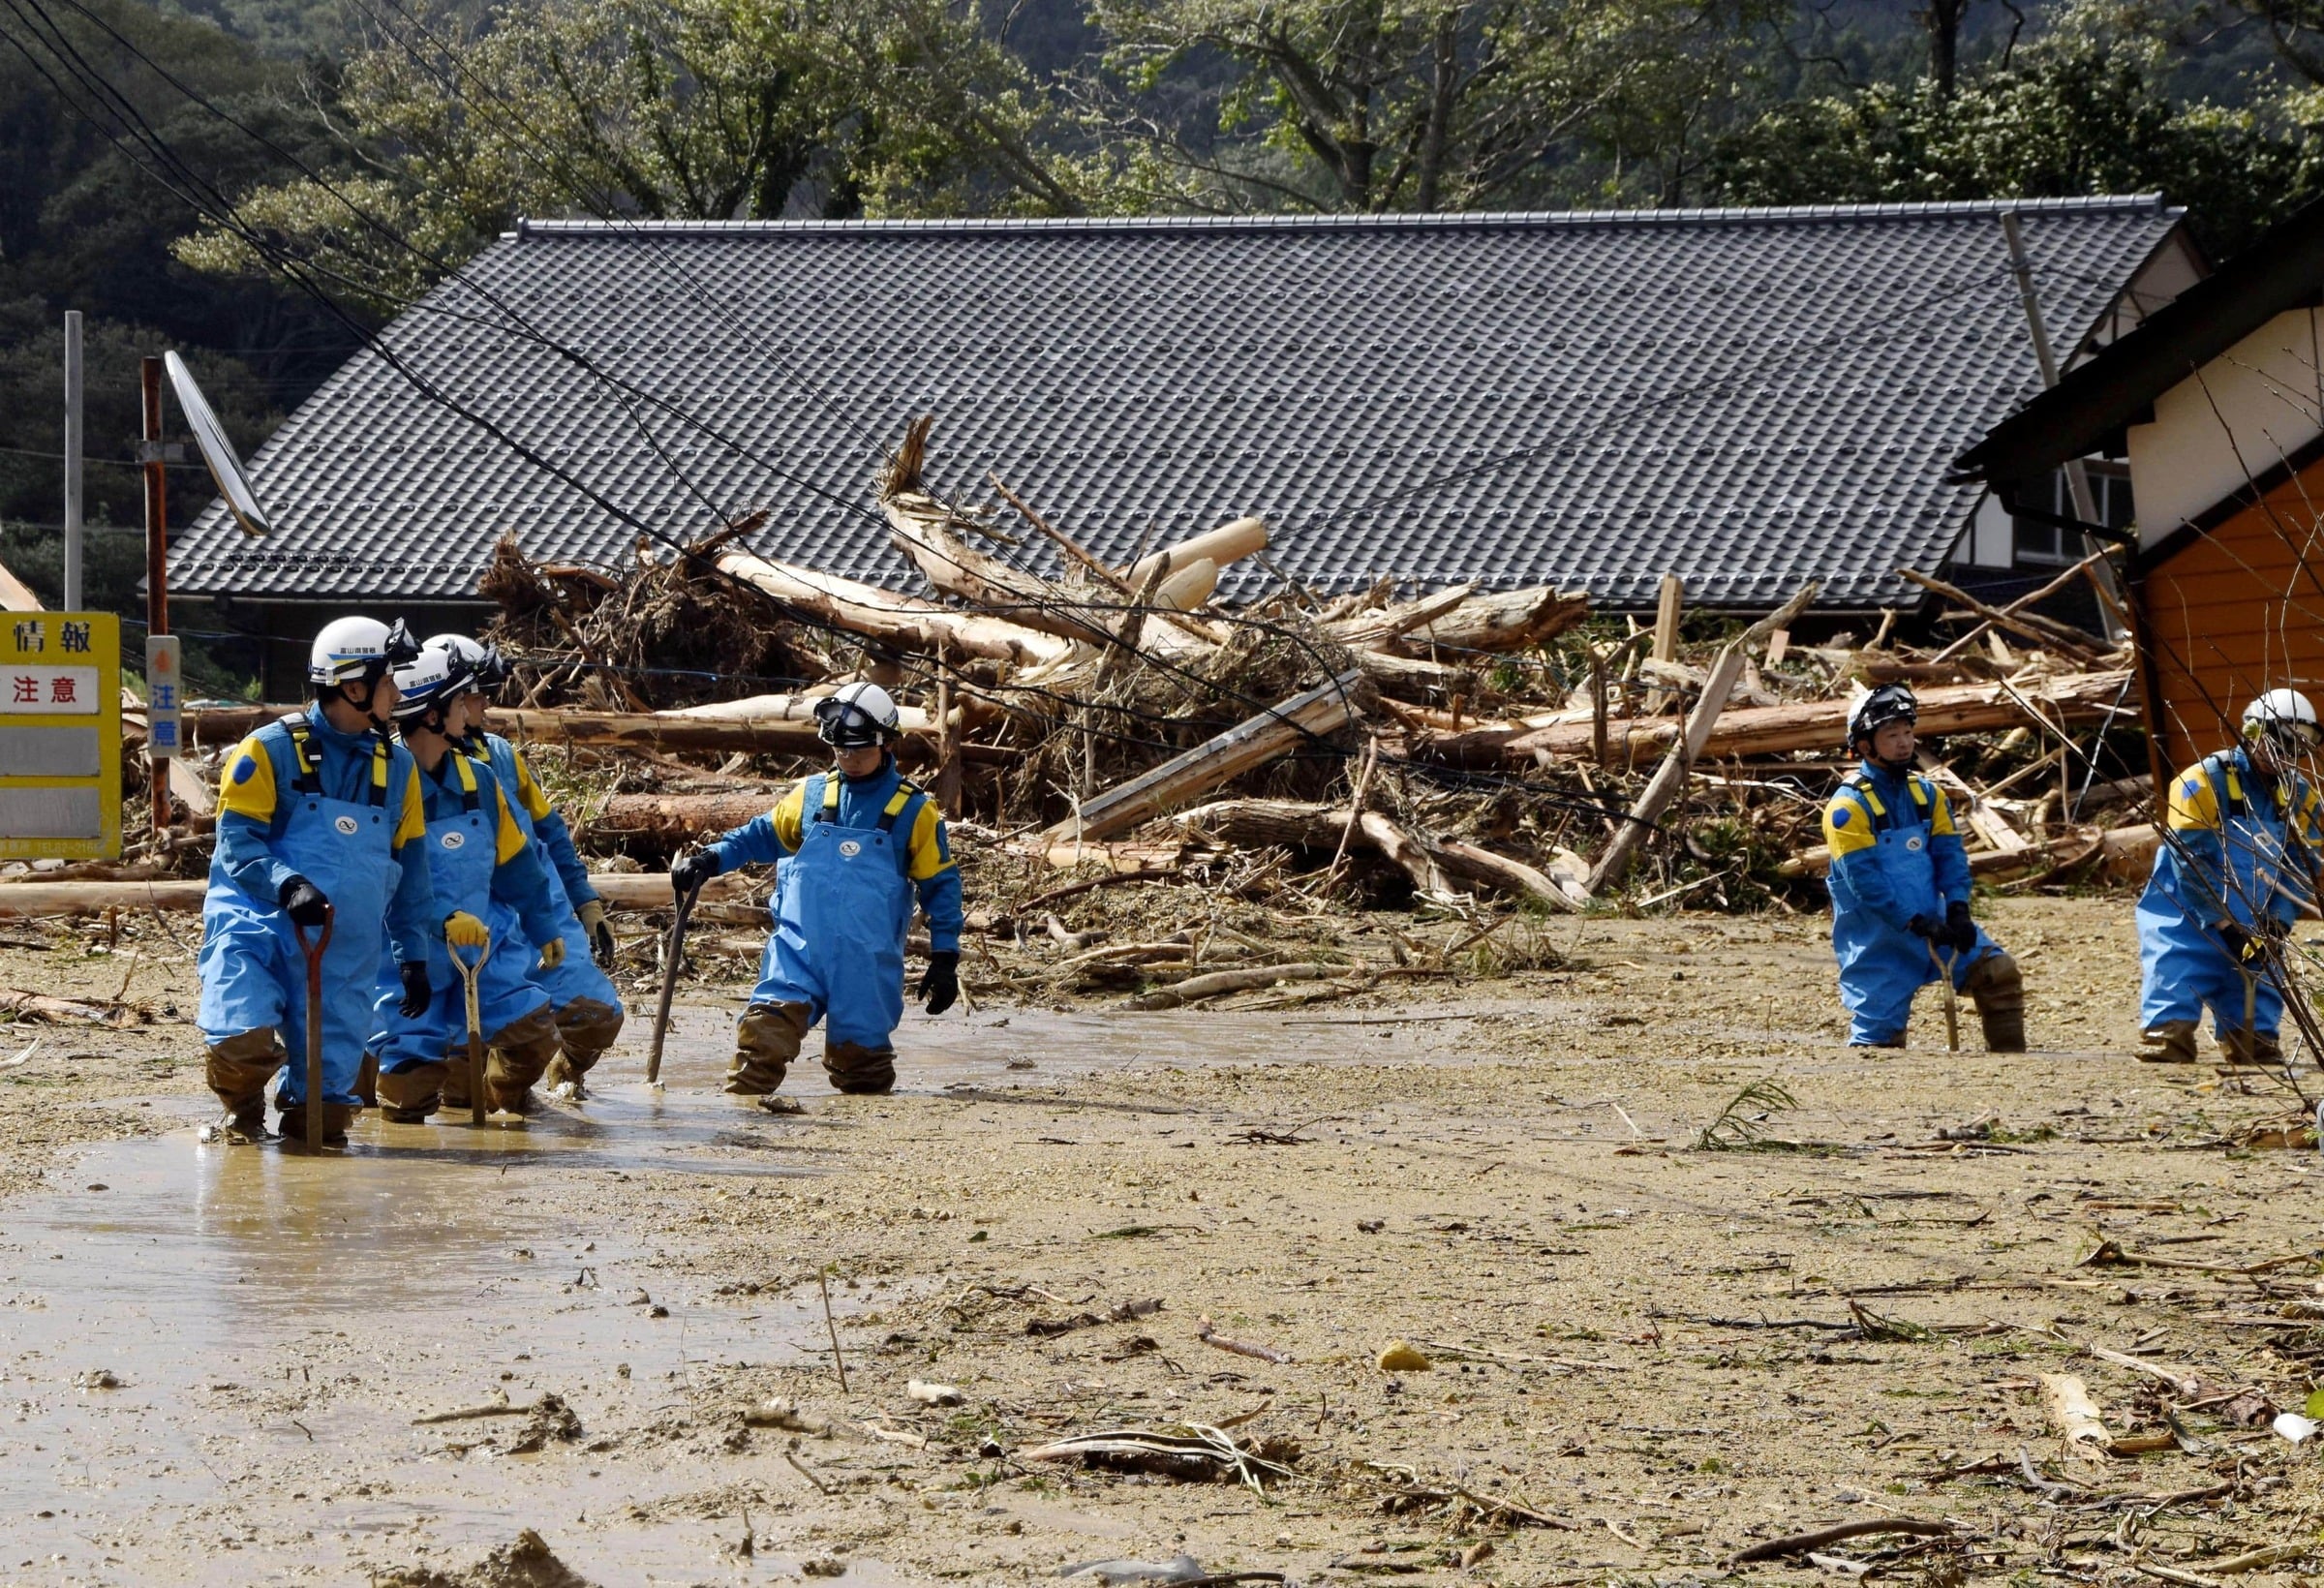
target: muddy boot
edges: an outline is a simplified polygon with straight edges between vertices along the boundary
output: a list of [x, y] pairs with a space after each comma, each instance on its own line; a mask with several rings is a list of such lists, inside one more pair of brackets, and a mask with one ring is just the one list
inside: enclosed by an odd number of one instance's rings
[[2191, 1064], [2197, 1062], [2197, 1026], [2195, 1022], [2165, 1022], [2143, 1032], [2139, 1058], [2145, 1062]]
[[366, 1109], [377, 1109], [381, 1107], [378, 1084], [379, 1078], [379, 1063], [377, 1055], [367, 1051], [362, 1057], [355, 1083], [354, 1089], [359, 1103]]
[[449, 1067], [443, 1063], [421, 1063], [399, 1070], [383, 1072], [378, 1077], [383, 1115], [388, 1122], [410, 1124], [422, 1122], [440, 1108]]
[[2241, 1029], [2222, 1029], [2216, 1034], [2221, 1063], [2232, 1066], [2253, 1065], [2279, 1068], [2283, 1057], [2278, 1034]]
[[738, 1022], [734, 1052], [723, 1088], [727, 1094], [755, 1097], [770, 1096], [780, 1086], [790, 1063], [795, 1060], [811, 1020], [811, 1010], [805, 1004], [784, 1002], [751, 1004]]
[[243, 1143], [262, 1142], [268, 1139], [264, 1126], [264, 1092], [267, 1084], [287, 1060], [287, 1054], [274, 1027], [262, 1027], [233, 1035], [205, 1048], [205, 1080], [225, 1109], [225, 1117], [216, 1128], [222, 1140]]
[[[348, 1105], [327, 1102], [322, 1105], [323, 1111], [321, 1142], [325, 1147], [345, 1147], [348, 1144], [348, 1133], [356, 1110]], [[286, 1108], [280, 1115], [280, 1134], [284, 1143], [294, 1147], [302, 1145], [305, 1138], [306, 1104], [302, 1103]]]
[[1851, 1041], [1849, 1046], [1852, 1050], [1903, 1051], [1906, 1046], [1905, 1035], [1901, 1033], [1892, 1038], [1877, 1041]]
[[870, 1048], [851, 1043], [827, 1039], [823, 1065], [836, 1089], [843, 1093], [860, 1094], [885, 1094], [892, 1090], [896, 1082], [895, 1054], [891, 1047]]
[[273, 1140], [266, 1128], [264, 1101], [261, 1097], [229, 1109], [221, 1119], [204, 1130], [201, 1139], [232, 1145], [256, 1145]]
[[506, 1025], [492, 1035], [486, 1065], [487, 1102], [492, 1110], [523, 1115], [532, 1112], [535, 1102], [530, 1090], [544, 1075], [561, 1051], [553, 1010], [545, 1004]]
[[584, 1079], [618, 1037], [625, 1022], [624, 1011], [592, 998], [575, 998], [555, 1013], [563, 1052], [546, 1072], [546, 1084], [577, 1100], [588, 1095]]
[[2019, 966], [2006, 952], [1997, 952], [1978, 962], [1966, 976], [1963, 989], [1976, 1005], [1988, 1053], [2022, 1053], [2026, 1051], [2023, 982]]

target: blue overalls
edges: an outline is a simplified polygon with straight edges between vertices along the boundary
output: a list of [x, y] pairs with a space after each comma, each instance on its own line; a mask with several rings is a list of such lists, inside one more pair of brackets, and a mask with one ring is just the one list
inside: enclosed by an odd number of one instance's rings
[[[2309, 794], [2304, 781], [2288, 778], [2282, 789], [2255, 772], [2239, 747], [2206, 758], [2179, 776], [2171, 793], [2169, 825], [2135, 913], [2141, 944], [2141, 1027], [2150, 1031], [2175, 1022], [2198, 1026], [2207, 1006], [2220, 1035], [2244, 1029], [2245, 976], [2217, 928], [2226, 918], [2250, 931], [2264, 915], [2287, 926], [2298, 919], [2310, 897], [2304, 870], [2287, 851], [2293, 809], [2305, 809]], [[2261, 973], [2254, 985], [2252, 1030], [2260, 1037], [2275, 1037], [2280, 1026], [2283, 1003], [2280, 992]], [[2216, 827], [2204, 818], [2216, 809]]]
[[751, 1004], [801, 1003], [825, 1023], [827, 1041], [876, 1050], [888, 1047], [902, 1014], [903, 952], [915, 900], [904, 845], [929, 796], [901, 782], [872, 828], [842, 826], [838, 820], [841, 779], [822, 773], [807, 779], [802, 808], [810, 812], [797, 853], [780, 861], [773, 910], [775, 929], [766, 947]]
[[[1874, 841], [1843, 853], [1837, 841], [1827, 884], [1834, 905], [1833, 935], [1843, 1003], [1851, 1014], [1850, 1044], [1887, 1047], [1901, 1041], [1909, 1022], [1913, 995], [1940, 974], [1929, 942], [1907, 930], [1908, 921], [1919, 915], [1942, 922], [1948, 901], [1968, 900], [1970, 889], [1966, 854], [1957, 836], [1933, 832], [1936, 791], [1924, 778], [1880, 774], [1868, 768], [1848, 780], [1827, 808], [1827, 835], [1840, 840], [1869, 831]], [[1979, 928], [1973, 948], [1953, 958], [1952, 972], [1955, 989], [1963, 988], [1974, 964], [2001, 950]]]
[[[535, 818], [518, 792], [520, 785], [515, 748], [504, 736], [483, 735], [486, 758], [507, 800], [515, 819], [529, 840], [537, 841], [552, 864], [547, 866], [549, 909], [561, 922], [566, 951], [564, 961], [552, 969], [533, 972], [556, 1008], [562, 1009], [579, 999], [592, 999], [618, 1012], [622, 1007], [619, 992], [606, 972], [594, 962], [593, 946], [579, 922], [566, 877], [579, 867], [568, 837], [560, 844], [544, 839]], [[489, 917], [497, 941], [515, 927], [515, 912], [505, 904], [495, 904], [496, 916]]]
[[[496, 869], [499, 804], [489, 771], [456, 749], [448, 751], [435, 803], [447, 808], [427, 819], [427, 842], [438, 905], [444, 915], [463, 910], [488, 923], [493, 935], [478, 979], [480, 1032], [488, 1042], [527, 1016], [549, 1007], [549, 994], [534, 980], [536, 953], [510, 907], [497, 905], [492, 893]], [[429, 1007], [417, 1018], [400, 1014], [401, 989], [393, 962], [378, 961], [370, 999], [374, 1049], [384, 1076], [465, 1054], [467, 1027], [464, 979], [449, 962], [450, 948], [439, 937], [430, 942], [429, 975], [433, 993]], [[457, 800], [443, 798], [443, 789], [457, 786]], [[476, 950], [461, 951], [472, 962]]]
[[[308, 718], [285, 718], [297, 768], [290, 786], [291, 814], [268, 842], [273, 857], [315, 884], [333, 906], [331, 938], [322, 960], [322, 1063], [326, 1102], [354, 1106], [358, 1103], [355, 1084], [372, 1021], [372, 990], [380, 962], [393, 963], [385, 918], [400, 876], [392, 840], [398, 815], [388, 799], [392, 748], [383, 736], [376, 738], [362, 801], [337, 800], [323, 794]], [[203, 910], [203, 940], [198, 962], [200, 984], [198, 1023], [213, 1048], [246, 1032], [270, 1027], [280, 1030], [289, 1054], [276, 1096], [279, 1109], [305, 1102], [306, 999], [305, 962], [288, 915], [275, 903], [259, 901], [227, 879], [222, 856], [214, 856]]]

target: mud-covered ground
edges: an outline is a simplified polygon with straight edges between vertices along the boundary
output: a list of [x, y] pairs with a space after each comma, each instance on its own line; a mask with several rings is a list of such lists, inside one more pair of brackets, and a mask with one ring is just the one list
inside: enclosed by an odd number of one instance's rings
[[[803, 1117], [772, 1118], [714, 1091], [735, 989], [688, 990], [659, 1093], [641, 1084], [644, 1031], [632, 1026], [589, 1103], [552, 1107], [526, 1132], [364, 1124], [345, 1156], [204, 1145], [190, 958], [158, 928], [10, 929], [0, 986], [148, 1006], [146, 1027], [22, 1026], [0, 1050], [0, 1582], [742, 1582], [838, 1573], [862, 1582], [1024, 1582], [1115, 1558], [1339, 1582], [1672, 1583], [1720, 1575], [1750, 1545], [1850, 1521], [1946, 1522], [1949, 1538], [1873, 1533], [1736, 1573], [1768, 1583], [1876, 1573], [1911, 1583], [2311, 1581], [2321, 1557], [2233, 1558], [2320, 1539], [2315, 1453], [2269, 1428], [2308, 1403], [2324, 1351], [2323, 1186], [2312, 1149], [2251, 1147], [2253, 1129], [2296, 1120], [2282, 1085], [2135, 1062], [2135, 952], [2124, 900], [2026, 900], [1986, 909], [2030, 979], [2032, 1055], [1947, 1050], [1934, 991], [1904, 1054], [1847, 1052], [1819, 924], [1809, 919], [1564, 920], [1537, 928], [1563, 968], [1455, 982], [1422, 978], [1300, 1009], [1135, 1014], [999, 1001], [905, 1026], [903, 1088], [891, 1098], [834, 1098], [809, 1066]], [[1072, 1436], [1194, 1424], [1275, 1463], [1244, 1484], [1037, 1458]], [[2066, 1448], [2044, 1405], [2043, 1375], [2080, 1379], [2118, 1451]], [[1396, 1340], [1432, 1365], [1380, 1368]]]

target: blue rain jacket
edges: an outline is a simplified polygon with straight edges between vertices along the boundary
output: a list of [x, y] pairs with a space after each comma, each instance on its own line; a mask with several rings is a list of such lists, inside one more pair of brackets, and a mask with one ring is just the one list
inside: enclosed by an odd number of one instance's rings
[[[549, 970], [535, 969], [534, 976], [559, 1009], [585, 997], [618, 1010], [623, 1007], [617, 987], [593, 958], [593, 947], [574, 911], [577, 904], [596, 898], [563, 817], [549, 806], [514, 746], [502, 735], [482, 735], [484, 754], [506, 798], [515, 822], [553, 869], [545, 878], [549, 911], [559, 920], [567, 954], [561, 964]], [[513, 915], [503, 905], [496, 934], [513, 923]]]
[[904, 945], [915, 901], [928, 912], [933, 949], [957, 951], [962, 923], [961, 887], [942, 824], [928, 795], [901, 778], [891, 756], [878, 773], [858, 781], [828, 773], [807, 779], [769, 813], [722, 837], [711, 849], [722, 873], [740, 864], [779, 862], [774, 920], [752, 1002], [801, 1002], [825, 1023], [828, 1038], [873, 1049], [887, 1047], [902, 1014]]
[[278, 1090], [278, 1107], [304, 1103], [307, 1027], [305, 962], [290, 920], [276, 902], [283, 880], [295, 873], [314, 883], [333, 905], [332, 933], [322, 960], [322, 1052], [326, 1100], [351, 1105], [371, 1022], [372, 989], [380, 962], [426, 959], [431, 942], [441, 951], [430, 870], [415, 824], [419, 810], [415, 768], [408, 752], [377, 733], [340, 734], [314, 708], [250, 735], [226, 765], [216, 843], [204, 903], [198, 1023], [210, 1043], [264, 1026], [279, 1029], [290, 1058]]
[[2282, 994], [2255, 965], [2241, 964], [2229, 951], [2218, 928], [2229, 920], [2248, 930], [2264, 916], [2288, 927], [2312, 899], [2311, 871], [2320, 844], [2318, 792], [2297, 774], [2278, 780], [2256, 773], [2244, 748], [2237, 747], [2205, 758], [2175, 778], [2168, 801], [2164, 839], [2136, 910], [2142, 966], [2141, 1024], [2150, 1030], [2168, 1023], [2199, 1023], [2207, 1007], [2220, 1032], [2245, 1029], [2248, 992], [2253, 1030], [2273, 1036], [2281, 1025]]
[[[1903, 1037], [1915, 992], [1941, 975], [1929, 942], [1906, 929], [1915, 915], [1942, 922], [1948, 903], [1968, 901], [1972, 889], [1967, 855], [1942, 790], [1918, 775], [1893, 774], [1868, 760], [1833, 796], [1824, 812], [1824, 837], [1833, 861], [1827, 883], [1834, 906], [1833, 935], [1842, 999], [1851, 1016], [1850, 1043], [1888, 1044]], [[1975, 963], [2000, 950], [1980, 928], [1972, 949], [1952, 957], [1954, 986], [1959, 989]]]

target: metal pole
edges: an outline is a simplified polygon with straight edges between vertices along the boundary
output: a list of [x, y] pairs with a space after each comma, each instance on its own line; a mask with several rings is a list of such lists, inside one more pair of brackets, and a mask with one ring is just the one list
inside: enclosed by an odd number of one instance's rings
[[[168, 633], [166, 571], [168, 520], [166, 466], [163, 453], [162, 400], [164, 361], [149, 355], [140, 360], [148, 595], [147, 621], [149, 635], [158, 636]], [[156, 761], [150, 771], [153, 832], [157, 845], [168, 827], [169, 814], [168, 769]]]
[[[2045, 389], [2056, 385], [2061, 375], [2042, 317], [2029, 258], [2023, 243], [2017, 213], [2004, 211], [1999, 216], [2010, 258], [2013, 274]], [[2085, 524], [2100, 523], [2088, 473], [2082, 458], [2067, 459], [2064, 468], [2075, 515]], [[2122, 594], [2110, 562], [2101, 560], [2092, 565], [2097, 584], [2118, 600]], [[2101, 629], [2110, 641], [2123, 638], [2111, 609], [2104, 600], [2099, 601]], [[2085, 557], [2093, 556], [2105, 549], [2086, 533], [2081, 540]]]
[[65, 382], [63, 601], [65, 611], [83, 611], [82, 554], [83, 478], [83, 398], [82, 314], [77, 311], [66, 311], [64, 318], [64, 379]]

